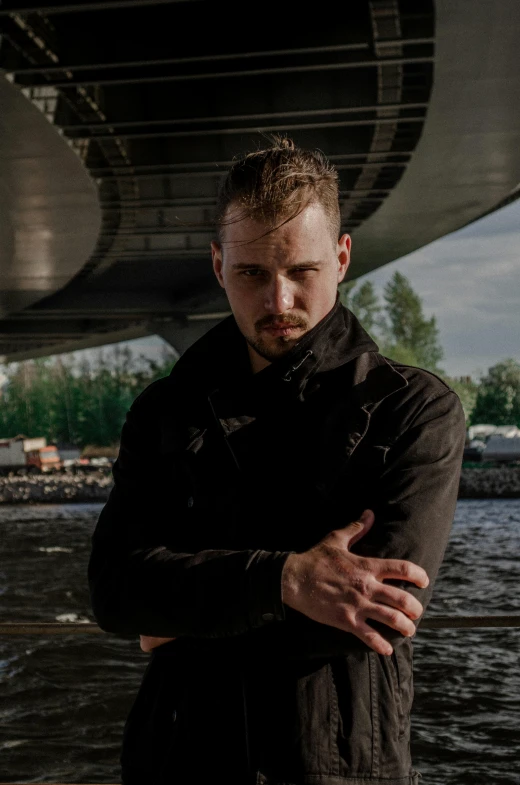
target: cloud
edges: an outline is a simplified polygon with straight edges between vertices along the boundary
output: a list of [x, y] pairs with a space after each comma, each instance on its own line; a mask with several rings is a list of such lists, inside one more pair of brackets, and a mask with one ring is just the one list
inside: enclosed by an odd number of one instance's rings
[[501, 233], [507, 233], [511, 232], [511, 227], [515, 225], [520, 225], [520, 199], [511, 204], [457, 231], [456, 235], [475, 237], [493, 235], [495, 236]]
[[485, 218], [367, 275], [359, 280], [372, 280], [377, 290], [381, 295], [386, 282], [396, 270], [408, 277], [413, 287], [423, 300], [425, 313], [436, 317], [445, 354], [444, 368], [453, 375], [476, 375], [507, 356], [520, 360], [520, 201]]

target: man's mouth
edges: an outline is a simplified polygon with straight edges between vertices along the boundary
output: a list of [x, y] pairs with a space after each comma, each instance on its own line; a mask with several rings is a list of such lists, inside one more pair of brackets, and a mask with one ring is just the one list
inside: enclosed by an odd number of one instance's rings
[[306, 323], [302, 320], [296, 317], [292, 318], [286, 318], [276, 319], [276, 317], [270, 316], [259, 320], [255, 325], [257, 332], [263, 332], [275, 337], [288, 336], [292, 335], [296, 332], [306, 328]]
[[285, 324], [275, 324], [277, 323], [260, 328], [264, 331], [274, 336], [286, 336], [301, 328], [295, 325]]

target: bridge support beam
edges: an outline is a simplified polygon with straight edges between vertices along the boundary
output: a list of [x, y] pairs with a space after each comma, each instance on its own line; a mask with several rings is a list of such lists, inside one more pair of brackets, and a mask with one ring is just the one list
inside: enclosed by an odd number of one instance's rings
[[174, 321], [168, 322], [152, 323], [151, 329], [171, 346], [180, 357], [187, 349], [213, 327], [217, 325], [228, 313], [218, 314], [211, 314], [204, 318], [195, 319], [189, 318], [184, 322]]

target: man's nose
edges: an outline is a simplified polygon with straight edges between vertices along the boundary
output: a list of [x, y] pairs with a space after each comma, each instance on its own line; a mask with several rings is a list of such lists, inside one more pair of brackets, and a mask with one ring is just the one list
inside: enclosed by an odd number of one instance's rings
[[270, 313], [280, 314], [292, 308], [294, 304], [294, 297], [290, 282], [283, 278], [276, 277], [269, 283], [264, 304], [265, 309]]

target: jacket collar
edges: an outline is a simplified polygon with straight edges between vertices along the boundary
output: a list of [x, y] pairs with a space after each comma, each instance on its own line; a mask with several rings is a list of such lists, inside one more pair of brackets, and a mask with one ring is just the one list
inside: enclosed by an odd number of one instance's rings
[[360, 407], [367, 410], [393, 393], [408, 386], [408, 381], [385, 357], [378, 353], [370, 353], [370, 355], [361, 356], [355, 365], [352, 394], [355, 401]]
[[352, 312], [343, 306], [337, 297], [334, 308], [285, 355], [256, 374], [252, 375], [246, 343], [233, 316], [226, 318], [189, 348], [175, 365], [171, 375], [176, 378], [181, 374], [199, 387], [205, 388], [207, 394], [224, 389], [253, 393], [256, 399], [296, 397], [302, 400], [320, 385], [322, 374], [349, 365], [350, 391], [356, 403], [363, 408], [375, 404], [409, 383], [378, 351], [378, 347]]

